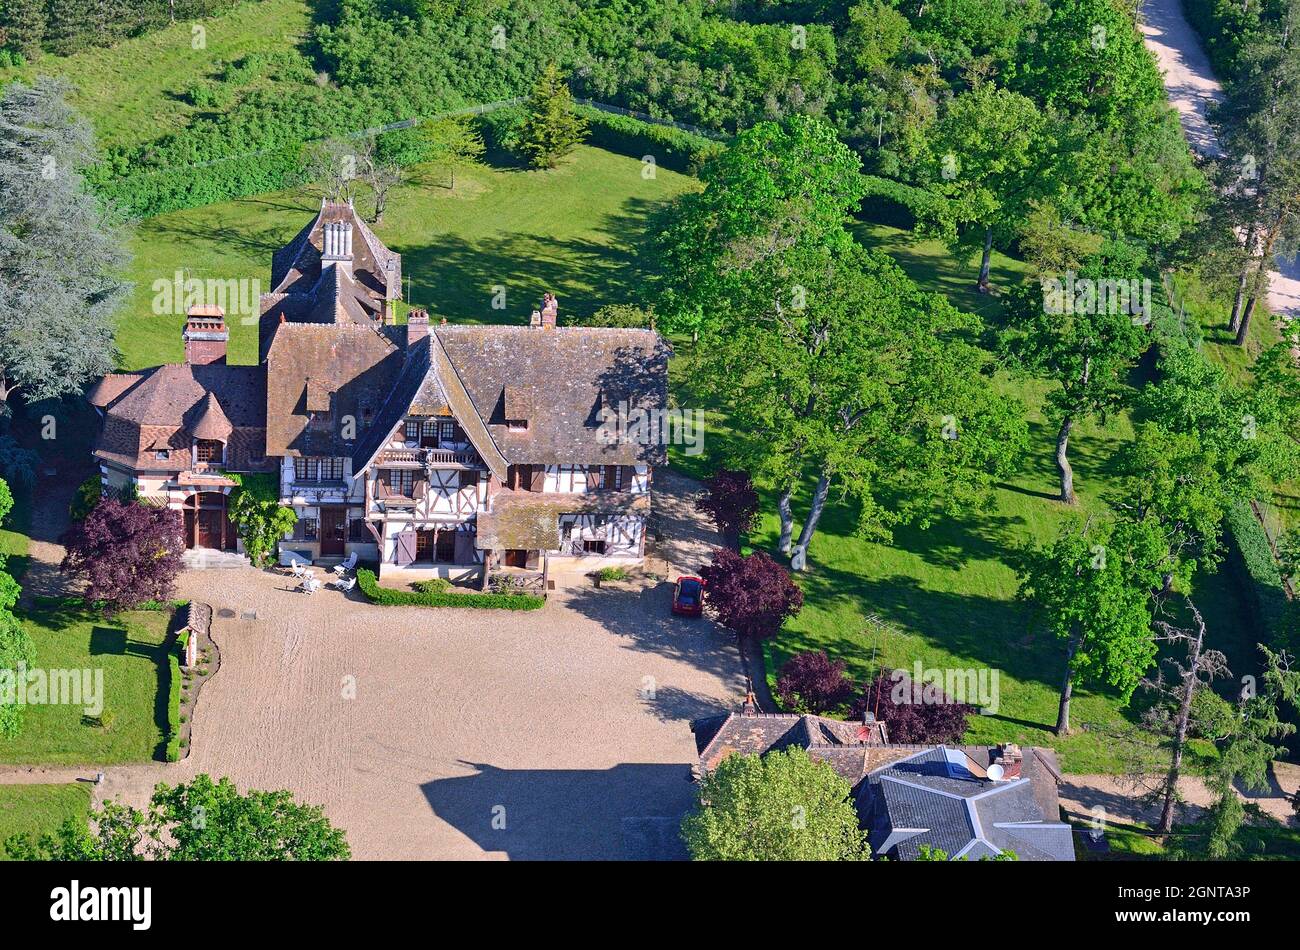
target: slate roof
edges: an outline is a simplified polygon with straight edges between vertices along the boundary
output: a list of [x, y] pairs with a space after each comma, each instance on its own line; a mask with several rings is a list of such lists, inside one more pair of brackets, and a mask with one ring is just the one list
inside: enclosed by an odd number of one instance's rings
[[1010, 849], [1022, 860], [1074, 860], [1071, 828], [1059, 820], [1055, 764], [1045, 749], [1025, 748], [1019, 777], [993, 781], [986, 776], [991, 754], [988, 747], [935, 747], [922, 748], [891, 764], [873, 771], [858, 791], [859, 810], [868, 824], [874, 854], [905, 860], [916, 860], [923, 844], [943, 850], [953, 859], [992, 856]]
[[[221, 438], [227, 441], [226, 468], [235, 471], [265, 470], [266, 406], [265, 376], [262, 367], [220, 364], [169, 364], [128, 374], [110, 374], [91, 387], [87, 399], [105, 412], [105, 420], [94, 446], [94, 455], [119, 466], [144, 472], [174, 472], [188, 469], [193, 438]], [[177, 453], [165, 461], [155, 458], [160, 449]]]
[[[264, 361], [281, 327], [288, 323], [336, 324], [341, 323], [375, 324], [382, 321], [387, 303], [401, 296], [401, 259], [377, 238], [350, 204], [324, 201], [319, 214], [286, 245], [272, 254], [272, 292], [262, 295], [259, 328], [259, 355]], [[352, 224], [351, 266], [323, 260], [325, 225], [339, 222]]]

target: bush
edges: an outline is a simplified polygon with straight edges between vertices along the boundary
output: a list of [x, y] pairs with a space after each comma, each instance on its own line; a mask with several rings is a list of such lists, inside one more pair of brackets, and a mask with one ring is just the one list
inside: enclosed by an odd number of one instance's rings
[[75, 522], [83, 521], [87, 516], [99, 503], [103, 496], [103, 488], [100, 475], [95, 474], [84, 481], [78, 488], [71, 503], [69, 513], [70, 521]]
[[449, 592], [452, 585], [448, 579], [439, 577], [415, 582], [410, 585], [415, 591], [425, 594], [441, 594]]
[[846, 673], [846, 663], [840, 659], [832, 661], [824, 651], [796, 653], [782, 666], [777, 679], [777, 694], [784, 708], [791, 711], [823, 714], [838, 707], [850, 698], [854, 684]]
[[850, 709], [850, 716], [858, 718], [869, 712], [885, 723], [890, 743], [960, 743], [967, 729], [967, 718], [974, 709], [971, 705], [956, 702], [931, 684], [916, 683], [902, 672], [882, 669], [855, 700]]
[[601, 582], [626, 580], [629, 576], [628, 571], [622, 567], [606, 567], [596, 571], [596, 576]]
[[374, 572], [365, 568], [359, 568], [356, 574], [357, 586], [371, 602], [385, 606], [406, 606], [492, 608], [514, 610], [535, 610], [545, 605], [544, 597], [528, 594], [478, 594], [466, 593], [410, 592], [381, 587]]

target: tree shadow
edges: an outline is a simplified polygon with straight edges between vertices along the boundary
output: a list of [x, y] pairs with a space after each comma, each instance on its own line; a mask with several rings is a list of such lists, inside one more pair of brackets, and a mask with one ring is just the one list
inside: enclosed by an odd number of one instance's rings
[[687, 853], [678, 833], [681, 817], [690, 809], [696, 795], [689, 764], [622, 763], [606, 769], [507, 769], [484, 763], [461, 762], [471, 774], [426, 782], [421, 788], [435, 816], [451, 825], [485, 851], [506, 854], [511, 860], [686, 860]]
[[[571, 588], [564, 593], [564, 605], [599, 624], [612, 634], [623, 639], [627, 649], [651, 653], [685, 663], [715, 677], [738, 695], [744, 695], [745, 686], [744, 673], [734, 635], [710, 620], [678, 617], [671, 614], [672, 584], [666, 581], [640, 591], [613, 590], [583, 587]], [[660, 718], [683, 718], [674, 714], [692, 706], [685, 694], [673, 694], [660, 685], [657, 691], [666, 698], [662, 709], [649, 704]], [[702, 700], [696, 708], [704, 708]]]

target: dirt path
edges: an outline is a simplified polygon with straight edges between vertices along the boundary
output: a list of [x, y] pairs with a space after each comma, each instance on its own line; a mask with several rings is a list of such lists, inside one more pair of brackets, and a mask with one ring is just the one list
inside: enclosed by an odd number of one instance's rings
[[65, 551], [58, 540], [67, 528], [69, 508], [78, 487], [92, 472], [88, 463], [78, 465], [57, 457], [42, 463], [40, 475], [33, 493], [28, 565], [22, 580], [24, 605], [29, 605], [36, 596], [58, 596], [72, 592], [68, 580], [59, 570]]
[[[1125, 823], [1140, 822], [1151, 824], [1158, 819], [1159, 807], [1142, 808], [1131, 786], [1115, 775], [1066, 775], [1060, 787], [1061, 805], [1069, 816], [1086, 819], [1094, 818], [1097, 809], [1103, 809], [1111, 820]], [[1267, 794], [1242, 793], [1243, 800], [1259, 806], [1264, 812], [1284, 823], [1296, 823], [1291, 801], [1300, 789], [1300, 765], [1276, 762], [1272, 774], [1273, 787]], [[1195, 819], [1199, 812], [1211, 804], [1214, 796], [1201, 779], [1196, 777], [1183, 777], [1178, 786], [1186, 803], [1177, 819], [1180, 823]]]
[[[1178, 111], [1185, 136], [1195, 153], [1210, 158], [1221, 158], [1224, 153], [1216, 134], [1207, 117], [1210, 106], [1223, 98], [1222, 88], [1200, 43], [1199, 38], [1184, 16], [1180, 0], [1143, 0], [1141, 28], [1146, 46], [1153, 54], [1164, 76], [1164, 82], [1171, 105]], [[1273, 313], [1288, 323], [1300, 315], [1300, 262], [1280, 262], [1270, 274], [1268, 305]]]

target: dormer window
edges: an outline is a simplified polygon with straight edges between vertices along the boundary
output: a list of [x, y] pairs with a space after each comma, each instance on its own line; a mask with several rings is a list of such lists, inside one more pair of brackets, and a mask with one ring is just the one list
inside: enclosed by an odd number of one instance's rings
[[523, 432], [528, 430], [528, 424], [527, 420], [507, 420], [507, 427], [508, 431], [517, 432]]
[[154, 451], [155, 460], [160, 461], [168, 461], [170, 458], [170, 453], [168, 449]]
[[214, 464], [221, 464], [224, 459], [224, 444], [216, 440], [198, 439], [195, 444], [195, 458], [197, 463]]
[[528, 421], [532, 414], [532, 401], [528, 392], [521, 387], [510, 385], [504, 386], [502, 409], [505, 423], [509, 431], [516, 432], [528, 431]]

